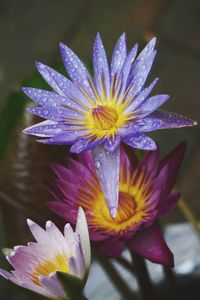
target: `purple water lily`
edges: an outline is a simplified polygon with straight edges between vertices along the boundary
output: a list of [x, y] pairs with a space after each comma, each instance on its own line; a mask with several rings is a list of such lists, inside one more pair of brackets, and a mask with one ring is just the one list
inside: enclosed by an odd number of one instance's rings
[[110, 65], [108, 65], [106, 54], [100, 35], [98, 33], [94, 43], [93, 56], [93, 64], [94, 74], [93, 78], [75, 53], [64, 44], [60, 44], [62, 59], [70, 79], [68, 79], [51, 68], [40, 63], [36, 63], [36, 67], [42, 76], [54, 91], [49, 91], [27, 87], [23, 88], [24, 92], [40, 106], [27, 109], [32, 113], [47, 120], [25, 129], [25, 133], [41, 137], [38, 142], [52, 144], [71, 144], [71, 152], [78, 153], [92, 149], [93, 160], [95, 161], [96, 171], [112, 217], [116, 216], [118, 204], [119, 170], [119, 146], [122, 142], [132, 147], [147, 150], [155, 150], [157, 146], [151, 138], [144, 133], [159, 129], [192, 126], [197, 124], [190, 119], [176, 114], [163, 111], [158, 108], [170, 98], [165, 94], [149, 96], [157, 82], [157, 78], [145, 89], [144, 85], [156, 55], [155, 45], [156, 39], [152, 39], [137, 57], [137, 44], [127, 53], [125, 34], [122, 34], [117, 42], [113, 52]]
[[158, 222], [158, 218], [168, 214], [176, 205], [181, 195], [177, 192], [171, 192], [177, 176], [185, 152], [186, 144], [182, 143], [163, 159], [160, 162], [159, 155], [159, 150], [151, 151], [147, 152], [141, 160], [137, 159], [131, 147], [121, 148], [119, 194], [119, 207], [115, 218], [111, 217], [102, 191], [96, 174], [91, 154], [89, 153], [78, 154], [77, 160], [69, 159], [66, 167], [56, 164], [52, 166], [58, 177], [53, 183], [49, 184], [49, 189], [55, 199], [47, 203], [48, 207], [66, 220], [73, 224], [76, 219], [77, 211], [79, 204], [83, 207], [85, 211], [91, 240], [97, 244], [103, 254], [110, 257], [116, 257], [120, 256], [124, 248], [128, 247], [132, 252], [144, 257], [153, 262], [166, 265], [173, 265], [173, 255], [165, 242], [160, 228]]

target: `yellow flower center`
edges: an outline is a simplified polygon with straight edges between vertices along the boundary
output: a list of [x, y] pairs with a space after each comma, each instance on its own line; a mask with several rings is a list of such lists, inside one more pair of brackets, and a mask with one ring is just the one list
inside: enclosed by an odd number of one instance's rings
[[117, 214], [115, 218], [112, 218], [110, 214], [103, 194], [99, 185], [97, 181], [91, 182], [87, 182], [88, 186], [88, 189], [81, 193], [79, 200], [79, 204], [91, 213], [88, 221], [91, 228], [97, 228], [103, 231], [121, 235], [129, 230], [129, 228], [137, 227], [139, 224], [143, 223], [146, 217], [148, 217], [150, 203], [146, 200], [148, 200], [151, 194], [150, 189], [150, 182], [148, 178], [142, 173], [136, 175], [137, 171], [131, 178], [129, 171], [124, 175], [121, 167], [120, 181], [119, 192], [119, 204]]
[[32, 282], [37, 285], [41, 286], [41, 284], [39, 278], [40, 274], [46, 277], [50, 276], [48, 275], [57, 271], [66, 272], [64, 273], [69, 273], [69, 266], [67, 262], [66, 256], [63, 254], [57, 254], [52, 260], [48, 260], [41, 264], [36, 267], [35, 271], [32, 276]]
[[94, 124], [94, 128], [101, 130], [108, 130], [114, 127], [118, 118], [118, 116], [116, 112], [112, 107], [99, 105], [97, 107], [92, 109], [92, 115]]

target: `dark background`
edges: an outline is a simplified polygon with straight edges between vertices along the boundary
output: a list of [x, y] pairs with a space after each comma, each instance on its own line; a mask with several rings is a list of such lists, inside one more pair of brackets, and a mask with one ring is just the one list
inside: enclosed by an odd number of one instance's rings
[[[34, 61], [38, 60], [50, 65], [60, 67], [60, 60], [58, 44], [60, 40], [72, 48], [85, 62], [89, 67], [92, 56], [92, 45], [96, 32], [100, 32], [109, 56], [118, 37], [124, 30], [127, 34], [127, 41], [129, 48], [136, 42], [140, 42], [140, 49], [155, 35], [158, 39], [157, 46], [159, 50], [153, 69], [151, 77], [159, 76], [160, 80], [155, 91], [170, 94], [171, 98], [164, 108], [187, 116], [199, 122], [200, 116], [200, 17], [200, 0], [195, 0], [75, 0], [33, 0], [0, 0], [0, 131], [0, 246], [5, 247], [27, 241], [28, 230], [24, 229], [26, 217], [30, 217], [42, 223], [49, 217], [54, 218], [44, 206], [44, 201], [50, 197], [45, 188], [44, 181], [53, 176], [48, 163], [52, 161], [61, 162], [65, 160], [66, 147], [50, 147], [37, 144], [32, 137], [21, 134], [21, 129], [35, 122], [30, 114], [24, 113], [24, 107], [28, 102], [19, 90], [24, 83], [37, 87], [43, 83], [35, 73]], [[161, 131], [151, 135], [159, 142], [162, 154], [166, 153], [184, 139], [188, 141], [188, 148], [187, 153], [177, 186], [196, 216], [200, 219], [200, 203], [199, 199], [200, 189], [200, 154], [199, 127]], [[185, 220], [178, 207], [166, 221], [178, 222]], [[2, 299], [8, 298], [8, 287], [2, 286], [0, 297], [4, 290], [7, 296]], [[1, 279], [0, 286], [4, 283]]]

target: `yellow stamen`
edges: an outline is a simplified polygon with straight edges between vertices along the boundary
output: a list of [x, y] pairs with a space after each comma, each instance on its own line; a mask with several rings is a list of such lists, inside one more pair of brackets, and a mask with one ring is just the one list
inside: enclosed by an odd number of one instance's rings
[[109, 107], [101, 106], [96, 107], [98, 108], [93, 108], [92, 110], [92, 114], [95, 128], [102, 130], [106, 130], [110, 129], [115, 126], [116, 122], [118, 118], [116, 111], [112, 108], [108, 106]]
[[41, 286], [40, 279], [39, 281], [39, 276], [42, 275], [46, 277], [48, 277], [50, 273], [55, 273], [53, 272], [59, 271], [67, 273], [69, 273], [69, 266], [67, 262], [66, 256], [64, 254], [60, 254], [56, 256], [51, 260], [48, 260], [41, 264], [36, 267], [35, 271], [32, 276], [32, 282], [37, 285]]

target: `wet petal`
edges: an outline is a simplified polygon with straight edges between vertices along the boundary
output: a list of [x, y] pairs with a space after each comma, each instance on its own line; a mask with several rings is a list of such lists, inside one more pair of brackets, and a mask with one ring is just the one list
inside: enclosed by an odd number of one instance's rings
[[111, 61], [110, 72], [112, 79], [115, 74], [119, 74], [121, 70], [127, 55], [126, 42], [126, 37], [125, 33], [123, 33], [118, 40], [114, 50], [113, 53]]
[[129, 137], [124, 138], [123, 141], [126, 144], [132, 147], [145, 150], [156, 150], [157, 148], [157, 146], [155, 142], [149, 137], [144, 135], [145, 134], [139, 133], [137, 133]]
[[72, 50], [62, 43], [60, 43], [60, 47], [61, 51], [62, 59], [68, 74], [73, 82], [79, 86], [80, 86], [86, 91], [88, 95], [92, 96], [94, 99], [94, 93], [93, 93], [89, 84], [88, 79], [92, 80], [90, 75], [88, 71], [85, 67], [84, 65], [78, 57]]
[[57, 134], [59, 134], [69, 129], [70, 128], [66, 125], [65, 124], [47, 120], [45, 121], [44, 121], [26, 128], [23, 132], [27, 134], [29, 134], [40, 137], [51, 137]]
[[45, 65], [38, 62], [36, 64], [37, 69], [45, 80], [58, 94], [62, 96], [66, 96], [71, 99], [71, 98], [75, 98], [81, 102], [85, 103], [86, 105], [90, 106], [90, 102], [88, 100], [81, 92], [77, 86], [71, 81], [64, 76], [53, 69]]
[[46, 144], [66, 145], [69, 145], [76, 142], [79, 138], [79, 136], [82, 136], [84, 134], [83, 131], [66, 131], [64, 132], [59, 133], [61, 134], [57, 134], [48, 139], [42, 140], [38, 140], [38, 142]]
[[168, 95], [166, 95], [162, 94], [164, 95], [159, 95], [153, 96], [144, 100], [142, 104], [136, 108], [140, 111], [141, 111], [140, 115], [143, 117], [146, 117], [144, 116], [148, 115], [154, 111], [162, 105], [168, 100], [170, 96]]
[[120, 163], [119, 159], [120, 153], [119, 147], [112, 153], [108, 152], [110, 151], [105, 150], [104, 145], [101, 145], [92, 150], [93, 159], [95, 166], [97, 175], [102, 189], [105, 196], [106, 200], [110, 213], [113, 218], [116, 216], [118, 206], [119, 188], [119, 167]]
[[104, 144], [105, 149], [109, 151], [110, 152], [114, 152], [117, 148], [118, 147], [119, 147], [121, 140], [120, 136], [116, 136], [115, 139], [112, 140], [108, 139]]
[[142, 103], [151, 92], [156, 84], [158, 80], [158, 78], [156, 78], [149, 86], [140, 92], [138, 96], [134, 99], [132, 103], [128, 106], [127, 111], [131, 111], [135, 110], [138, 106], [142, 104]]
[[[196, 122], [191, 119], [184, 116], [179, 115], [175, 113], [170, 112], [161, 110], [157, 110], [149, 115], [148, 118], [152, 120], [150, 121], [153, 122], [155, 120], [159, 120], [160, 122], [160, 127], [156, 129], [173, 128], [179, 128], [184, 127], [193, 126], [197, 125], [197, 122]], [[150, 126], [149, 128], [151, 128]], [[149, 131], [151, 131], [150, 129]]]
[[103, 93], [101, 83], [101, 79], [102, 81], [102, 82], [105, 86], [106, 93], [107, 97], [107, 99], [109, 99], [110, 93], [110, 75], [109, 70], [106, 53], [100, 36], [99, 33], [98, 33], [95, 39], [93, 50], [93, 62], [94, 74], [96, 85], [99, 95], [101, 95], [103, 98]]
[[135, 97], [141, 90], [143, 87], [148, 76], [155, 58], [157, 52], [156, 51], [152, 51], [154, 52], [148, 57], [144, 60], [145, 61], [137, 59], [134, 64], [132, 69], [131, 72], [132, 79], [130, 80], [131, 88], [127, 96], [127, 98], [131, 97]]
[[79, 139], [78, 141], [71, 146], [70, 151], [72, 153], [81, 153], [83, 151], [87, 151], [92, 149], [103, 143], [104, 140], [100, 140], [92, 142], [87, 139]]
[[122, 84], [119, 98], [121, 98], [122, 97], [124, 92], [127, 87], [127, 80], [129, 75], [130, 69], [131, 71], [132, 63], [134, 62], [137, 52], [138, 48], [138, 44], [136, 44], [130, 51], [128, 54], [126, 59], [123, 65], [121, 73], [122, 79]]
[[130, 249], [131, 250], [138, 255], [139, 255], [151, 261], [152, 262], [165, 265], [173, 266], [174, 262], [173, 259], [173, 255], [165, 242], [160, 229], [159, 225], [155, 222], [154, 224], [147, 228], [143, 230], [141, 230], [133, 236], [133, 238], [129, 241], [128, 245]]

